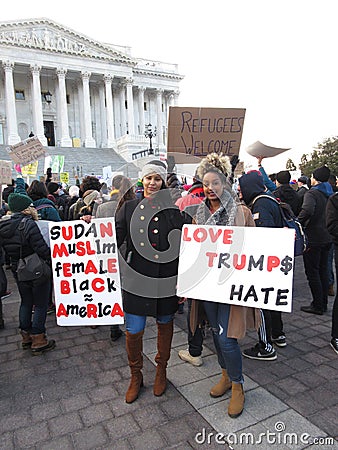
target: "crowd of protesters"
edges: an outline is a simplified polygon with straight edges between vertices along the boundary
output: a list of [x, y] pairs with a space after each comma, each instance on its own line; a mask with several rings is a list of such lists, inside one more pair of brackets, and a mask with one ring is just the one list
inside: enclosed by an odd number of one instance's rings
[[[0, 298], [7, 295], [7, 279], [2, 266], [11, 269], [20, 294], [19, 325], [23, 349], [30, 349], [34, 356], [55, 348], [56, 342], [47, 338], [46, 315], [55, 311], [52, 277], [39, 285], [31, 281], [19, 281], [16, 272], [19, 259], [35, 252], [51, 265], [50, 251], [43, 235], [43, 222], [50, 221], [90, 220], [94, 218], [115, 217], [117, 241], [122, 256], [136, 275], [122, 277], [122, 294], [126, 326], [126, 347], [131, 377], [125, 400], [130, 404], [137, 399], [143, 384], [142, 342], [147, 316], [156, 317], [158, 331], [154, 395], [161, 396], [166, 390], [166, 369], [170, 354], [175, 313], [183, 311], [183, 303], [187, 300], [188, 349], [178, 352], [181, 359], [195, 366], [202, 365], [203, 329], [207, 323], [211, 329], [222, 374], [220, 380], [210, 391], [210, 396], [219, 397], [232, 390], [228, 411], [230, 417], [238, 417], [244, 409], [244, 395], [242, 369], [242, 356], [268, 362], [277, 358], [277, 348], [287, 346], [287, 340], [280, 312], [234, 306], [219, 303], [178, 298], [175, 292], [179, 250], [179, 240], [175, 241], [176, 253], [169, 262], [161, 263], [161, 252], [165, 252], [174, 243], [168, 241], [168, 234], [174, 230], [180, 231], [184, 223], [215, 225], [268, 227], [279, 228], [283, 226], [277, 204], [267, 197], [287, 203], [303, 227], [307, 238], [307, 248], [303, 255], [304, 267], [312, 297], [311, 303], [300, 308], [306, 314], [323, 315], [327, 310], [328, 296], [334, 296], [333, 259], [335, 263], [337, 287], [338, 255], [338, 192], [336, 176], [326, 166], [316, 167], [310, 179], [304, 175], [293, 181], [287, 169], [268, 176], [262, 164], [264, 157], [257, 157], [258, 169], [242, 174], [234, 184], [234, 163], [226, 156], [211, 154], [202, 160], [197, 168], [191, 185], [186, 185], [176, 174], [174, 168], [159, 160], [150, 161], [143, 167], [140, 179], [134, 183], [123, 175], [114, 176], [109, 186], [94, 176], [85, 176], [79, 185], [67, 186], [52, 180], [48, 172], [45, 181], [34, 180], [28, 187], [17, 168], [17, 177], [3, 192], [2, 218], [0, 222], [1, 267], [0, 274]], [[247, 328], [257, 329], [259, 342], [252, 348], [240, 352], [237, 340], [243, 337]], [[338, 353], [338, 297], [336, 292], [332, 313], [332, 338], [329, 345]], [[148, 236], [149, 244], [146, 257], [143, 240], [132, 239], [131, 216], [141, 219], [137, 229]], [[118, 325], [112, 325], [110, 331], [111, 340], [116, 341], [124, 334]], [[147, 277], [152, 277], [152, 283], [141, 283]], [[0, 327], [3, 326], [0, 301]]]

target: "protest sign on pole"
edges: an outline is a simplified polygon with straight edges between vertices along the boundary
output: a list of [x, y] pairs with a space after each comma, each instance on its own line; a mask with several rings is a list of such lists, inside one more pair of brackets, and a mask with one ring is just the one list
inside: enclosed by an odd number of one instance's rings
[[11, 184], [12, 182], [12, 162], [7, 160], [0, 160], [0, 185], [3, 184]]
[[294, 243], [295, 235], [293, 230], [286, 228], [242, 227], [233, 227], [197, 225], [185, 225], [182, 231], [178, 275], [177, 295], [202, 300], [287, 312], [291, 312], [292, 306], [292, 291], [294, 260]]
[[27, 177], [31, 175], [34, 176], [38, 175], [37, 174], [38, 166], [38, 161], [36, 161], [34, 162], [29, 164], [25, 166], [21, 167], [21, 171], [22, 175]]
[[65, 184], [68, 185], [69, 183], [69, 172], [61, 172], [60, 175], [60, 182]]
[[107, 184], [112, 178], [112, 170], [110, 165], [102, 168], [103, 175], [103, 179]]
[[239, 154], [245, 115], [245, 109], [219, 108], [177, 107], [169, 107], [169, 114], [167, 155], [175, 157], [175, 162], [180, 164], [199, 163], [200, 159], [213, 152], [231, 157]]
[[7, 151], [10, 157], [16, 164], [20, 164], [21, 166], [25, 166], [31, 163], [36, 161], [47, 154], [45, 149], [37, 137], [34, 136], [26, 139], [18, 143], [7, 148]]
[[118, 253], [115, 232], [115, 224], [113, 218], [93, 219], [90, 224], [83, 221], [59, 222], [60, 223], [51, 222], [49, 225], [53, 275], [56, 309], [57, 324], [61, 326], [82, 325], [101, 325], [122, 324], [124, 320], [120, 282], [120, 274], [118, 262]]

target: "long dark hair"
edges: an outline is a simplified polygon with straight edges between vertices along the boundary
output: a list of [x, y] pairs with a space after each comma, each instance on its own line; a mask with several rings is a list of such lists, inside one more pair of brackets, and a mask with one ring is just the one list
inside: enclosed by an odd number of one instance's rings
[[117, 211], [121, 208], [124, 203], [129, 200], [135, 199], [136, 197], [135, 191], [132, 182], [127, 177], [123, 177], [121, 181], [119, 190], [118, 195], [118, 200], [117, 198], [118, 204], [116, 210]]
[[33, 180], [31, 184], [27, 189], [27, 193], [29, 196], [33, 201], [45, 198], [47, 198], [48, 194], [48, 192], [45, 183], [37, 180]]

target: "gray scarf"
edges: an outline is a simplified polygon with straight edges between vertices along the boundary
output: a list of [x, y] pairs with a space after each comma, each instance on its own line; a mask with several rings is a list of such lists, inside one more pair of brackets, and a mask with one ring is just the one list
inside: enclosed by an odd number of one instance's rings
[[208, 199], [205, 199], [199, 206], [196, 213], [195, 220], [196, 224], [211, 225], [218, 225], [233, 226], [237, 212], [237, 203], [233, 196], [233, 194], [227, 190], [224, 190], [220, 200], [221, 203], [219, 209], [212, 214], [211, 214], [209, 206], [210, 206]]

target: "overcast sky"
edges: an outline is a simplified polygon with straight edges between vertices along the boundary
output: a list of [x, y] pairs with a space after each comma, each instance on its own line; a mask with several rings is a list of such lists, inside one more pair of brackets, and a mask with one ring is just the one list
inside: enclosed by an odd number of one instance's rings
[[245, 162], [255, 164], [255, 159], [247, 155], [245, 148], [259, 139], [266, 145], [293, 149], [283, 155], [266, 161], [266, 168], [270, 171], [285, 169], [285, 160], [290, 157], [297, 163], [303, 153], [309, 153], [325, 138], [338, 135], [338, 119], [337, 115], [338, 95], [337, 54], [338, 49], [337, 0], [210, 0], [203, 2], [192, 0], [136, 0], [118, 1], [96, 0], [92, 2], [61, 0], [52, 3], [38, 0], [15, 0], [6, 4], [1, 12], [1, 21], [38, 18], [45, 17], [101, 42], [130, 46], [132, 50], [132, 56], [141, 57], [178, 64], [180, 73], [186, 77], [181, 84], [179, 106], [246, 108], [246, 114], [240, 156]]

